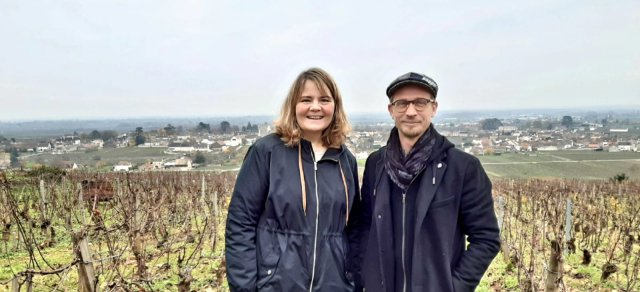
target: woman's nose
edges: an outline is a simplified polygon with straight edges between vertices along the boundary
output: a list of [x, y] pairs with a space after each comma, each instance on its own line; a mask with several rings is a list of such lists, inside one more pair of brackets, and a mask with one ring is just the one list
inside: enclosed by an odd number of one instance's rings
[[320, 110], [321, 108], [320, 102], [316, 100], [313, 100], [310, 106], [311, 111], [312, 110]]

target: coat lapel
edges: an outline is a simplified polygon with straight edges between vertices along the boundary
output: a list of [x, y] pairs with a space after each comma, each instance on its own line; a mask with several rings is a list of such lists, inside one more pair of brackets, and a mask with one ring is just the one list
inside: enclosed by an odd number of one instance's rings
[[[420, 188], [418, 191], [418, 195], [416, 199], [417, 212], [416, 217], [417, 220], [415, 225], [414, 234], [417, 236], [422, 225], [422, 223], [430, 207], [432, 201], [445, 173], [447, 166], [444, 162], [432, 162], [432, 164], [428, 165], [426, 170], [420, 181]], [[435, 185], [434, 182], [434, 168], [433, 163], [435, 163]]]

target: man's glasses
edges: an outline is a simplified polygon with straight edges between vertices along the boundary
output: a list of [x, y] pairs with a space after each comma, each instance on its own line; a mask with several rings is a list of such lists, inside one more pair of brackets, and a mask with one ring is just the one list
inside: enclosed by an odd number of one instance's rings
[[396, 111], [401, 112], [405, 112], [408, 108], [410, 104], [413, 104], [416, 111], [421, 111], [425, 109], [428, 105], [430, 103], [435, 103], [435, 99], [418, 98], [416, 99], [411, 101], [405, 100], [397, 100], [391, 103], [391, 104]]

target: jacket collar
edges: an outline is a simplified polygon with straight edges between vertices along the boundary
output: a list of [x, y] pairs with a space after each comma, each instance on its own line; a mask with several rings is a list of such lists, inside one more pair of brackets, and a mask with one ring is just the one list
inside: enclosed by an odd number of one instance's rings
[[[322, 159], [320, 160], [331, 160], [337, 162], [340, 158], [345, 150], [344, 144], [338, 148], [334, 148], [328, 147]], [[303, 155], [303, 160], [312, 161], [313, 154], [312, 145], [310, 141], [301, 138], [300, 141], [302, 147]]]

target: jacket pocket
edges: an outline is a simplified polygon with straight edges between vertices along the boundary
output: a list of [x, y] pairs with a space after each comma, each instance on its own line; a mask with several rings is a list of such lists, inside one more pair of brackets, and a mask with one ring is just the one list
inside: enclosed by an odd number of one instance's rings
[[258, 252], [258, 263], [257, 280], [256, 285], [258, 289], [263, 287], [270, 282], [276, 273], [281, 256], [281, 251], [279, 247], [276, 234], [267, 230], [258, 228]]
[[279, 260], [275, 262], [275, 263], [271, 265], [266, 265], [266, 264], [258, 266], [258, 281], [256, 282], [256, 286], [258, 289], [263, 288], [266, 284], [270, 283], [271, 280], [276, 273], [277, 268]]
[[475, 291], [475, 287], [467, 284], [460, 280], [454, 276], [452, 280], [453, 286], [453, 291], [456, 292], [471, 292]]
[[450, 196], [450, 197], [436, 201], [433, 201], [430, 206], [429, 209], [433, 209], [445, 206], [455, 201], [455, 196]]
[[353, 291], [355, 286], [352, 271], [349, 270], [347, 265], [349, 250], [349, 246], [347, 237], [346, 236], [342, 236], [342, 240], [341, 257], [343, 261], [342, 262], [342, 271], [341, 275], [344, 282], [346, 283], [348, 291]]

